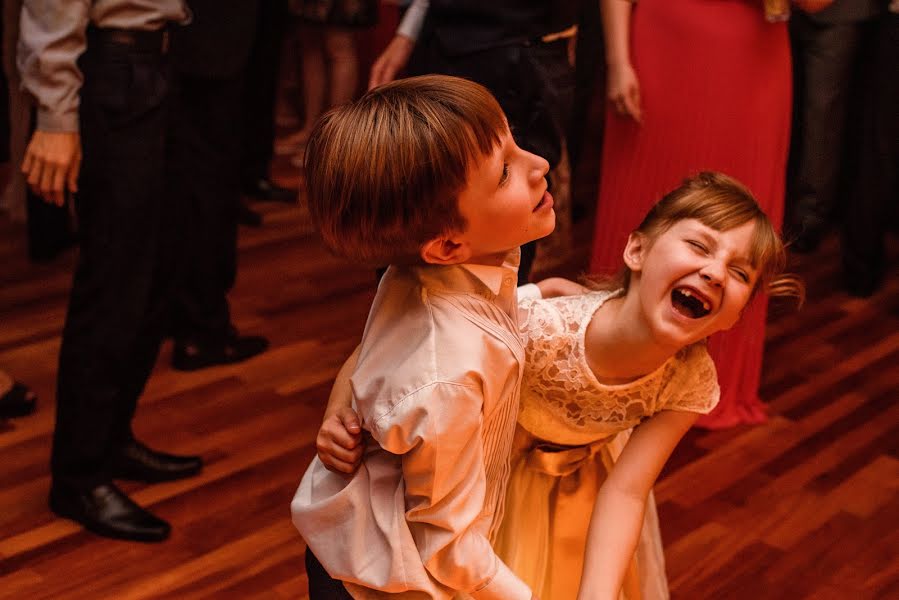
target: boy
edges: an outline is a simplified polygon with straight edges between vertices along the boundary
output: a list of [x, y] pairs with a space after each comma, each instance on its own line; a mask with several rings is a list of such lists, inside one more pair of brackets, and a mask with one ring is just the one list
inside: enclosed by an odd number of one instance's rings
[[307, 562], [311, 598], [379, 598], [394, 594], [407, 598], [531, 599], [531, 591], [494, 554], [490, 542], [500, 522], [518, 405], [523, 350], [517, 327], [516, 275], [519, 245], [551, 233], [555, 223], [551, 197], [546, 191], [547, 161], [520, 149], [514, 142], [502, 112], [494, 98], [480, 85], [453, 77], [429, 76], [394, 81], [323, 117], [307, 144], [306, 169], [310, 210], [328, 247], [353, 260], [391, 265], [381, 282], [366, 325], [351, 381], [355, 407], [363, 421], [367, 446], [361, 467], [350, 480], [327, 470], [316, 457], [310, 465], [291, 505], [294, 523], [308, 543]]

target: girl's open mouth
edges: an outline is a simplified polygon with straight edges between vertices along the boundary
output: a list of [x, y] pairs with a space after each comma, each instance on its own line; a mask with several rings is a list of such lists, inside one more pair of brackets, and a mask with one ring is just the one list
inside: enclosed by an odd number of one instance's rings
[[712, 305], [710, 301], [694, 289], [685, 287], [678, 287], [673, 290], [671, 294], [671, 299], [674, 309], [680, 314], [688, 318], [695, 319], [701, 318], [707, 315], [711, 312]]

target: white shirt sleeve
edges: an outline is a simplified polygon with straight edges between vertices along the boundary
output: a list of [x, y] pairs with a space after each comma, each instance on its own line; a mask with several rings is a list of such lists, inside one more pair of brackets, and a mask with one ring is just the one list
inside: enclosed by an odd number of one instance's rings
[[465, 592], [477, 600], [530, 600], [532, 591], [496, 555], [487, 538], [477, 525], [484, 507], [486, 484], [482, 436], [482, 413], [483, 395], [481, 390], [466, 385], [444, 382], [429, 385], [412, 393], [385, 415], [371, 423], [371, 433], [384, 449], [401, 457], [405, 493], [406, 521], [426, 570], [436, 580], [448, 588]]
[[396, 35], [402, 35], [416, 41], [420, 33], [429, 8], [429, 0], [413, 0], [406, 12], [396, 31]]

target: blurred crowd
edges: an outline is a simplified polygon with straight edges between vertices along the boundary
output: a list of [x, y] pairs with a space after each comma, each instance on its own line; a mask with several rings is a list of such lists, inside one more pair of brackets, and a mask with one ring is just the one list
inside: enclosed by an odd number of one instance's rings
[[[378, 85], [408, 75], [439, 73], [465, 77], [483, 84], [498, 98], [519, 146], [548, 159], [559, 221], [557, 233], [539, 249], [544, 258], [566, 251], [573, 220], [595, 216], [590, 271], [601, 273], [617, 269], [622, 240], [660, 195], [699, 170], [722, 170], [746, 183], [798, 253], [814, 253], [827, 235], [839, 234], [844, 289], [858, 298], [876, 294], [888, 270], [884, 241], [896, 223], [899, 158], [899, 3], [895, 0], [728, 0], [724, 1], [612, 0], [382, 0], [3, 0], [2, 31], [5, 178], [0, 207], [27, 227], [29, 259], [49, 262], [75, 244], [79, 251], [60, 350], [52, 460], [51, 509], [101, 535], [147, 541], [167, 538], [170, 525], [133, 502], [113, 481], [119, 478], [161, 482], [200, 472], [202, 457], [172, 455], [151, 449], [132, 436], [131, 420], [164, 338], [174, 338], [173, 368], [187, 371], [243, 361], [266, 351], [269, 340], [235, 329], [227, 297], [237, 278], [237, 226], [264, 226], [256, 201], [297, 202], [303, 195], [272, 180], [273, 159], [302, 170], [305, 144], [318, 116]], [[703, 425], [721, 427], [765, 419], [757, 394], [764, 334], [765, 300], [756, 301], [739, 329], [711, 340], [722, 383], [722, 402]], [[0, 418], [28, 415], [37, 401], [27, 386], [0, 370]], [[595, 206], [572, 206], [571, 178], [598, 176]], [[527, 282], [538, 249], [533, 243], [524, 248], [519, 280]], [[599, 164], [586, 164], [584, 147], [601, 148]], [[589, 110], [605, 97], [604, 117], [593, 123]]]

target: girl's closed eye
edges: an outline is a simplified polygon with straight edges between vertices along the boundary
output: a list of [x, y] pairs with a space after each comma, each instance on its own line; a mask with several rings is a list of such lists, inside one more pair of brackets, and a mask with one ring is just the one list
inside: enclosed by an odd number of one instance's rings
[[748, 273], [742, 269], [738, 268], [732, 268], [731, 271], [737, 278], [745, 283], [749, 283], [750, 277]]
[[693, 247], [697, 251], [703, 254], [708, 254], [709, 251], [706, 245], [701, 242], [690, 239], [686, 239], [687, 243]]

